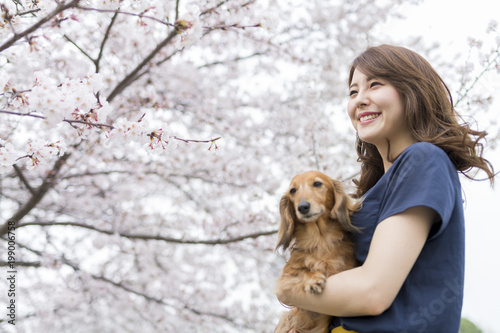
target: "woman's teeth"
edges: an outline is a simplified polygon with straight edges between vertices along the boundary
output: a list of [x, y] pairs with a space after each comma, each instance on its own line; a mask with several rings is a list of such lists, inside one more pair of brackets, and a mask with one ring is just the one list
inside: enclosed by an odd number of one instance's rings
[[360, 118], [360, 121], [365, 121], [373, 119], [378, 117], [381, 114], [373, 114], [365, 116], [364, 116]]

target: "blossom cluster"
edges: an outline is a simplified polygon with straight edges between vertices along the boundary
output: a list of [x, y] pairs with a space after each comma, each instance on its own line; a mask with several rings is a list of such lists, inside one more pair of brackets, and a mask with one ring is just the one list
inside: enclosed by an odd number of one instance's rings
[[109, 146], [121, 146], [133, 142], [137, 142], [143, 146], [148, 152], [157, 153], [172, 147], [174, 147], [172, 137], [169, 133], [169, 128], [167, 124], [163, 123], [159, 125], [150, 124], [143, 116], [137, 121], [131, 121], [124, 118], [120, 118], [113, 124], [113, 128], [106, 133], [107, 140], [105, 144]]
[[180, 37], [176, 41], [176, 48], [183, 48], [187, 47], [191, 45], [197, 41], [202, 38], [202, 25], [200, 19], [200, 10], [198, 6], [191, 4], [187, 6], [185, 11], [181, 18], [177, 20], [176, 24]]
[[18, 157], [18, 152], [17, 151], [11, 143], [7, 143], [3, 140], [0, 140], [0, 174], [2, 174], [10, 170], [12, 166], [16, 161]]
[[64, 121], [77, 121], [88, 125], [104, 123], [110, 110], [110, 105], [101, 97], [99, 101], [95, 96], [102, 86], [102, 80], [99, 74], [92, 74], [85, 78], [71, 79], [66, 79], [63, 83], [59, 84], [54, 83], [41, 72], [35, 72], [36, 79], [35, 86], [26, 95], [31, 110], [43, 115], [45, 123], [50, 126], [54, 126]]
[[[47, 76], [42, 72], [35, 72], [34, 85], [30, 90], [18, 91], [11, 84], [9, 75], [0, 77], [0, 93], [4, 97], [6, 110], [10, 113], [22, 116], [32, 116], [43, 119], [43, 123], [52, 131], [62, 122], [66, 122], [75, 128], [80, 136], [95, 127], [99, 127], [104, 123], [111, 108], [103, 97], [97, 98], [98, 91], [102, 88], [102, 80], [99, 74], [92, 74], [84, 78], [66, 79], [61, 84]], [[43, 139], [39, 137], [25, 143], [0, 141], [0, 174], [11, 170], [12, 165], [21, 160], [26, 160], [28, 168], [36, 167], [45, 159], [64, 153], [66, 146], [62, 138]]]
[[0, 140], [0, 175], [11, 170], [13, 164], [22, 159], [26, 159], [26, 165], [27, 169], [31, 169], [37, 166], [45, 159], [63, 154], [65, 152], [66, 148], [65, 144], [59, 141], [55, 142], [51, 142], [41, 139], [36, 139], [27, 143], [26, 147], [22, 150], [18, 150], [12, 143]]

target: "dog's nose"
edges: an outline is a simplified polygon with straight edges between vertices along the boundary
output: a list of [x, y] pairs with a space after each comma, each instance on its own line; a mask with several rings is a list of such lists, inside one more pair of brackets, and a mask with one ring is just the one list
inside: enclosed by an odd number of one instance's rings
[[310, 210], [310, 203], [308, 202], [302, 202], [298, 205], [298, 209], [301, 214], [307, 214]]

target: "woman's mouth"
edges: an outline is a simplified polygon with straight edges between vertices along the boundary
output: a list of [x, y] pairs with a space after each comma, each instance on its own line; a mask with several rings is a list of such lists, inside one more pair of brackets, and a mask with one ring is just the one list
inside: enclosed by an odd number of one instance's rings
[[358, 118], [360, 122], [364, 122], [375, 119], [376, 118], [380, 116], [380, 113], [373, 113], [369, 112], [371, 113], [360, 113], [362, 114], [358, 115]]

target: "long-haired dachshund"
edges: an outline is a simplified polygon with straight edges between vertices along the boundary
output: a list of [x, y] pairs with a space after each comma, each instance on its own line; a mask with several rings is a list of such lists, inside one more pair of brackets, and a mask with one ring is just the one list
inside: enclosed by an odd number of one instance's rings
[[[278, 235], [277, 250], [281, 247], [285, 250], [291, 249], [290, 257], [283, 270], [282, 274], [277, 283], [276, 291], [290, 290], [296, 293], [322, 293], [327, 277], [342, 271], [356, 266], [353, 244], [350, 240], [349, 233], [358, 230], [350, 221], [351, 214], [359, 209], [360, 203], [350, 198], [345, 192], [341, 183], [318, 171], [309, 171], [298, 175], [293, 178], [289, 188], [280, 201], [280, 208], [281, 222]], [[293, 328], [296, 333], [326, 333], [332, 317], [300, 309], [296, 307], [282, 315], [274, 333], [287, 333]]]

